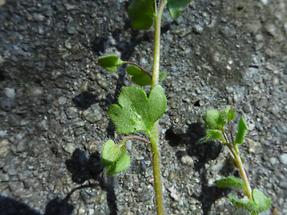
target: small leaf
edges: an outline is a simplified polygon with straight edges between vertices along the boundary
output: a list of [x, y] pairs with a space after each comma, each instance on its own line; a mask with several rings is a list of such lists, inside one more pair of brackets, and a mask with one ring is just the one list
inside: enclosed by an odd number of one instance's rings
[[129, 17], [131, 20], [132, 27], [135, 29], [147, 29], [151, 27], [153, 23], [154, 13], [154, 0], [133, 0], [129, 7], [128, 8], [128, 13]]
[[104, 144], [102, 152], [102, 163], [105, 167], [107, 170], [107, 174], [112, 175], [114, 175], [123, 171], [127, 169], [130, 165], [130, 157], [126, 149], [123, 145], [119, 145], [115, 143], [114, 142], [113, 140], [109, 140]]
[[192, 0], [168, 0], [167, 6], [169, 10], [169, 12], [172, 18], [175, 19], [179, 16], [184, 9], [191, 1]]
[[252, 192], [253, 199], [257, 207], [257, 210], [259, 213], [267, 210], [271, 207], [272, 202], [271, 198], [267, 197], [264, 193], [257, 189], [254, 189]]
[[109, 165], [113, 163], [117, 160], [119, 159], [121, 152], [121, 148], [116, 144], [115, 144], [113, 140], [108, 140], [108, 141], [104, 143], [102, 153], [102, 161], [105, 166]]
[[246, 198], [240, 199], [239, 199], [236, 197], [232, 195], [229, 195], [228, 198], [231, 203], [236, 207], [239, 208], [243, 208], [250, 212], [252, 214], [256, 213], [257, 211], [255, 202], [252, 201]]
[[121, 92], [118, 101], [119, 104], [114, 104], [109, 107], [108, 113], [111, 119], [115, 125], [117, 132], [123, 134], [129, 134], [142, 131], [148, 134], [151, 130], [154, 124], [163, 114], [166, 110], [167, 106], [167, 100], [163, 89], [160, 85], [156, 85], [158, 86], [153, 87], [148, 97], [143, 89], [138, 87], [124, 87]]
[[125, 151], [120, 157], [117, 161], [113, 170], [112, 174], [116, 174], [124, 171], [129, 168], [131, 161], [130, 157], [127, 151]]
[[229, 122], [233, 121], [236, 117], [236, 113], [235, 109], [231, 107], [227, 107], [225, 110], [227, 114], [227, 116], [228, 122]]
[[151, 76], [144, 71], [140, 68], [136, 66], [132, 65], [129, 65], [126, 69], [127, 73], [133, 78], [131, 78], [134, 83], [139, 85], [142, 86], [151, 85], [151, 80], [152, 82]]
[[119, 67], [123, 64], [123, 61], [117, 56], [112, 54], [110, 55], [105, 55], [98, 58], [98, 64], [102, 67], [108, 71], [112, 73], [117, 71]]
[[215, 185], [220, 188], [227, 188], [240, 190], [243, 189], [244, 185], [244, 184], [243, 180], [237, 177], [232, 176], [228, 176], [228, 177], [223, 178], [219, 180], [215, 181]]
[[204, 117], [205, 122], [207, 127], [210, 129], [217, 129], [218, 127], [218, 121], [220, 112], [215, 109], [211, 109], [207, 111]]
[[235, 144], [241, 144], [243, 143], [248, 130], [248, 127], [246, 122], [244, 118], [242, 117], [241, 117], [238, 124], [236, 136], [235, 140]]
[[221, 131], [220, 130], [212, 129], [208, 129], [206, 135], [206, 139], [212, 141], [222, 141], [220, 142], [225, 143], [225, 140], [223, 135]]
[[167, 75], [167, 72], [165, 71], [160, 71], [159, 76], [159, 81], [162, 82], [166, 79]]

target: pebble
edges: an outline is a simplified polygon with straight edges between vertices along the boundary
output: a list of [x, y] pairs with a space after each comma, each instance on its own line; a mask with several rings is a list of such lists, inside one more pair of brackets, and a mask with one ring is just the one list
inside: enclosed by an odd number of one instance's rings
[[8, 140], [4, 139], [5, 140], [1, 140], [0, 143], [0, 157], [2, 158], [6, 157], [9, 152], [10, 148], [10, 144]]
[[193, 166], [194, 165], [194, 161], [193, 161], [192, 157], [189, 156], [189, 155], [185, 155], [181, 157], [181, 162], [185, 165], [189, 166]]
[[6, 0], [0, 0], [0, 6], [3, 6], [6, 2]]
[[13, 109], [12, 108], [15, 106], [15, 102], [14, 99], [12, 99], [5, 97], [1, 97], [0, 100], [0, 108], [5, 111], [9, 111]]
[[280, 155], [279, 159], [282, 164], [287, 165], [287, 153], [284, 153]]
[[172, 188], [168, 188], [169, 193], [170, 191], [170, 196], [173, 200], [177, 201], [181, 198], [180, 197], [176, 189], [174, 188], [176, 187], [170, 187]]
[[273, 165], [278, 163], [278, 159], [274, 157], [271, 157], [270, 159], [270, 163]]
[[76, 147], [75, 145], [71, 143], [68, 143], [64, 145], [63, 148], [67, 153], [71, 154], [75, 151]]
[[84, 117], [88, 122], [93, 123], [100, 121], [102, 118], [102, 112], [103, 112], [101, 108], [98, 104], [95, 104], [93, 105], [87, 110], [83, 112]]
[[4, 93], [7, 98], [14, 99], [16, 95], [15, 89], [11, 88], [5, 88], [4, 91]]

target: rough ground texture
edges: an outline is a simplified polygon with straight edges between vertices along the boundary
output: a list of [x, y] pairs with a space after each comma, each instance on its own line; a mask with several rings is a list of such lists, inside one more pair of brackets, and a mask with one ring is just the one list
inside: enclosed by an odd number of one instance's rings
[[[107, 178], [99, 174], [98, 155], [103, 141], [116, 135], [105, 112], [110, 104], [114, 102], [121, 87], [130, 83], [122, 69], [115, 75], [108, 74], [96, 65], [96, 58], [101, 54], [115, 52], [127, 60], [133, 60], [151, 69], [152, 43], [152, 32], [139, 32], [131, 30], [126, 11], [127, 1], [107, 0], [98, 1], [36, 0], [19, 1], [15, 0], [1, 1], [0, 12], [0, 215], [13, 214], [60, 214], [98, 214], [143, 215], [154, 214], [154, 206], [150, 152], [143, 143], [132, 143], [133, 164], [127, 172], [115, 178]], [[162, 171], [167, 214], [237, 214], [223, 196], [229, 193], [212, 187], [213, 181], [224, 175], [235, 174], [228, 162], [228, 153], [217, 144], [198, 145], [197, 140], [202, 137], [203, 131], [200, 119], [205, 110], [212, 106], [218, 108], [228, 104], [236, 107], [248, 120], [250, 126], [249, 141], [241, 149], [245, 159], [252, 186], [260, 188], [273, 199], [273, 213], [287, 214], [287, 124], [287, 4], [286, 0], [195, 0], [175, 23], [165, 13], [162, 40], [162, 69], [168, 71], [168, 77], [164, 84], [169, 101], [169, 109], [161, 122], [161, 137]], [[87, 186], [71, 191], [83, 184]]]

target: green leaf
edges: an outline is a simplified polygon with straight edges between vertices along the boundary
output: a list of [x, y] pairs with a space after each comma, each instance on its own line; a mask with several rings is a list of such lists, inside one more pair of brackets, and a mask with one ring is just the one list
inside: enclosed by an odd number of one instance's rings
[[244, 118], [242, 117], [241, 117], [238, 124], [236, 136], [235, 140], [235, 144], [241, 144], [243, 143], [248, 130], [248, 127], [246, 122]]
[[128, 14], [131, 21], [132, 27], [135, 29], [147, 29], [151, 27], [153, 23], [154, 13], [154, 0], [133, 0], [129, 7], [128, 8]]
[[166, 110], [167, 106], [167, 100], [163, 89], [160, 85], [156, 85], [158, 86], [153, 87], [148, 98], [145, 92], [142, 88], [133, 86], [131, 87], [124, 87], [121, 92], [118, 101], [119, 104], [114, 104], [109, 107], [108, 113], [111, 119], [115, 125], [117, 132], [123, 134], [129, 134], [138, 132], [142, 131], [148, 134], [151, 130], [154, 124], [163, 114]]
[[108, 71], [112, 73], [117, 71], [119, 67], [123, 64], [123, 62], [118, 56], [111, 54], [109, 55], [105, 55], [98, 58], [98, 64], [102, 67]]
[[126, 69], [127, 73], [131, 76], [131, 80], [136, 84], [140, 85], [141, 86], [151, 85], [152, 80], [150, 75], [148, 74], [140, 68], [136, 66], [132, 65], [129, 65]]
[[248, 199], [247, 198], [239, 199], [236, 197], [232, 195], [229, 195], [228, 198], [231, 203], [236, 207], [239, 208], [243, 208], [250, 212], [252, 214], [256, 213], [257, 211], [255, 202]]
[[237, 177], [232, 176], [228, 176], [228, 177], [223, 178], [219, 180], [215, 181], [215, 185], [220, 188], [227, 188], [240, 190], [243, 189], [244, 185], [244, 183], [242, 179]]
[[227, 114], [227, 118], [228, 122], [229, 122], [233, 121], [236, 117], [236, 113], [235, 109], [231, 107], [227, 107], [225, 110], [226, 114]]
[[122, 152], [121, 151], [121, 147], [116, 144], [115, 144], [113, 140], [108, 140], [108, 141], [104, 143], [102, 153], [102, 161], [104, 165], [109, 165], [113, 163], [117, 160], [118, 160]]
[[217, 129], [218, 127], [218, 121], [220, 112], [215, 109], [211, 109], [207, 111], [204, 117], [205, 122], [207, 127], [210, 129]]
[[167, 75], [167, 72], [165, 71], [160, 71], [159, 76], [159, 81], [162, 82], [166, 79]]
[[107, 170], [107, 174], [112, 175], [114, 175], [123, 171], [127, 169], [130, 165], [131, 161], [130, 162], [130, 157], [126, 149], [123, 145], [119, 145], [115, 143], [114, 142], [113, 140], [109, 140], [104, 144], [102, 152], [102, 157], [101, 159], [103, 164]]
[[221, 131], [220, 130], [212, 129], [208, 129], [206, 135], [206, 139], [212, 141], [222, 141], [220, 142], [225, 143], [225, 140], [223, 135]]
[[257, 209], [257, 210], [259, 213], [267, 210], [271, 207], [272, 202], [271, 198], [267, 197], [264, 193], [257, 189], [254, 189], [252, 192], [253, 199], [256, 205]]
[[112, 171], [111, 172], [112, 175], [122, 172], [129, 168], [130, 164], [131, 164], [131, 160], [129, 155], [127, 151], [125, 151], [120, 157], [117, 161]]
[[192, 0], [168, 0], [167, 2], [167, 6], [170, 14], [173, 19], [176, 19], [181, 13], [184, 9], [191, 1]]

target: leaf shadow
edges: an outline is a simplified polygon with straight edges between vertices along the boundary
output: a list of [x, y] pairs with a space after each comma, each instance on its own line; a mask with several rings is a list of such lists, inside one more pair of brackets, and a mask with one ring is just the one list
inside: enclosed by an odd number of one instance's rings
[[72, 179], [75, 183], [83, 185], [86, 182], [92, 179], [96, 182], [96, 185], [92, 184], [91, 186], [85, 185], [79, 188], [81, 189], [87, 187], [100, 186], [102, 190], [104, 190], [107, 194], [107, 201], [110, 212], [110, 215], [117, 215], [117, 210], [116, 195], [114, 189], [114, 177], [105, 177], [103, 173], [104, 168], [101, 163], [101, 157], [99, 152], [96, 152], [89, 155], [84, 151], [77, 148], [73, 153], [71, 159], [66, 161], [66, 166], [68, 170], [72, 175]]
[[[180, 130], [175, 129], [171, 128], [166, 131], [166, 138], [171, 146], [175, 147], [183, 144], [186, 148], [186, 152], [178, 151], [176, 153], [177, 158], [180, 160], [183, 155], [187, 153], [190, 156], [195, 158], [194, 169], [199, 173], [201, 188], [201, 192], [199, 195], [195, 195], [191, 196], [201, 202], [203, 214], [208, 215], [214, 202], [219, 199], [227, 195], [229, 191], [227, 190], [220, 189], [214, 186], [211, 186], [208, 184], [207, 171], [205, 164], [212, 160], [216, 159], [222, 150], [222, 145], [216, 142], [202, 143], [200, 140], [205, 137], [205, 129], [202, 123], [197, 122], [190, 125], [185, 134]], [[229, 169], [225, 167], [221, 170], [228, 173]]]

